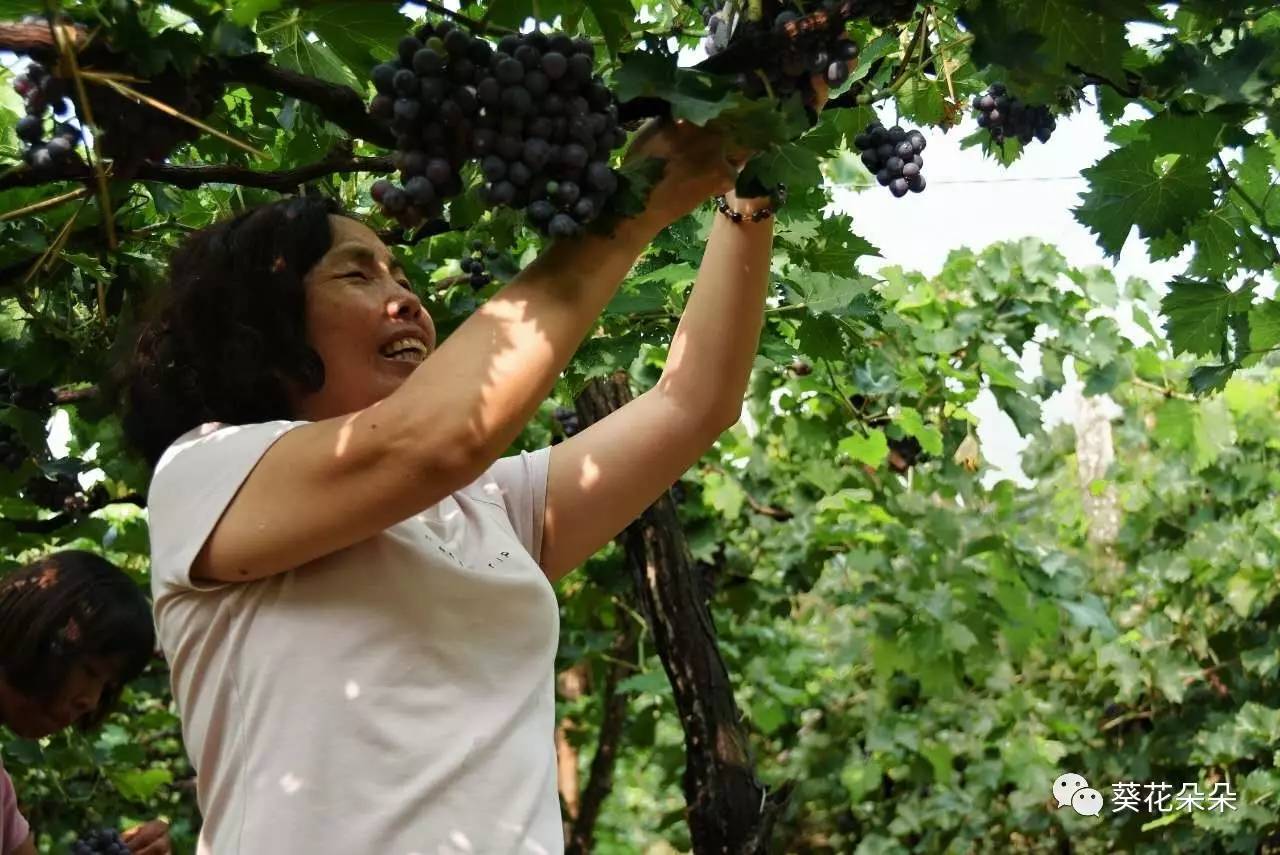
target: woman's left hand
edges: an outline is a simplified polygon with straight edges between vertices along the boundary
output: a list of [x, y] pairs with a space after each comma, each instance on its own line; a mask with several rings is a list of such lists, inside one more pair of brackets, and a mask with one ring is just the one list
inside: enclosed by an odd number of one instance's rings
[[168, 832], [169, 828], [168, 824], [160, 820], [154, 820], [131, 828], [122, 833], [122, 838], [133, 855], [172, 855], [172, 848]]

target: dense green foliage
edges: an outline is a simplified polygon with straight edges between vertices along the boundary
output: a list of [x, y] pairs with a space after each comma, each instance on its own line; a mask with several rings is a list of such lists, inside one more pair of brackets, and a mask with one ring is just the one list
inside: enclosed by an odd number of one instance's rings
[[[717, 121], [766, 150], [746, 172], [793, 188], [776, 228], [774, 290], [745, 419], [685, 478], [681, 515], [691, 548], [708, 575], [721, 646], [754, 734], [760, 777], [798, 783], [775, 842], [788, 852], [1062, 851], [1250, 851], [1280, 827], [1274, 749], [1280, 739], [1276, 489], [1280, 379], [1268, 354], [1280, 345], [1280, 307], [1256, 293], [1279, 264], [1280, 12], [1245, 0], [1170, 3], [966, 0], [923, 6], [900, 31], [851, 22], [863, 59], [810, 132], [798, 103], [750, 102], [725, 78], [677, 67], [660, 35], [694, 46], [703, 18], [686, 3], [653, 3], [642, 32], [628, 0], [503, 0], [462, 10], [504, 27], [533, 15], [600, 39], [611, 53], [602, 70], [623, 102], [656, 95], [683, 119]], [[127, 348], [139, 310], [162, 285], [165, 257], [182, 234], [277, 194], [226, 183], [187, 189], [152, 180], [111, 183], [117, 249], [106, 250], [96, 184], [83, 198], [0, 221], [0, 363], [24, 383], [55, 385], [70, 438], [66, 456], [35, 453], [16, 472], [0, 467], [0, 567], [57, 547], [95, 548], [147, 583], [146, 470], [123, 450], [109, 400], [87, 394]], [[877, 187], [858, 163], [852, 139], [874, 118], [950, 128], [997, 79], [1029, 103], [1098, 112], [1117, 147], [1091, 169], [1078, 217], [1115, 256], [1135, 226], [1158, 259], [1193, 249], [1187, 269], [1162, 297], [1145, 282], [1117, 283], [1106, 270], [1071, 270], [1053, 249], [1030, 240], [957, 255], [932, 279], [894, 268], [861, 276], [857, 259], [875, 253], [849, 216], [821, 214], [830, 197], [822, 177]], [[169, 817], [180, 852], [190, 852], [199, 820], [163, 662], [159, 660], [100, 734], [2, 743], [25, 810], [51, 852], [97, 822]], [[390, 3], [181, 0], [164, 6], [107, 0], [63, 7], [102, 29], [148, 75], [171, 63], [188, 72], [200, 58], [269, 50], [278, 66], [372, 94], [368, 73], [413, 23]], [[705, 209], [672, 227], [648, 252], [519, 445], [536, 448], [553, 440], [555, 404], [569, 404], [588, 379], [627, 368], [638, 391], [654, 381], [695, 274], [713, 212]], [[624, 689], [630, 701], [614, 788], [596, 833], [600, 853], [689, 846], [681, 792], [682, 738], [662, 669], [643, 638]], [[444, 334], [535, 255], [543, 241], [509, 212], [484, 212], [469, 193], [449, 208], [451, 231], [396, 250]], [[207, 124], [262, 151], [259, 158], [211, 134], [173, 152], [171, 165], [232, 164], [264, 172], [312, 164], [347, 143], [347, 134], [312, 105], [256, 85], [231, 84]], [[586, 665], [595, 690], [562, 705], [585, 779], [598, 734], [600, 688], [620, 626], [637, 619], [619, 549], [606, 549], [564, 583], [561, 666]], [[1113, 782], [1232, 782], [1239, 811], [1081, 816], [1055, 809], [1048, 787], [1060, 771], [1079, 771], [1110, 800]], [[1103, 480], [1080, 484], [1070, 427], [1043, 428], [1042, 404], [1065, 384], [1069, 356], [1089, 395], [1110, 394], [1124, 409], [1115, 426], [1116, 461]], [[972, 406], [985, 389], [1031, 442], [1023, 463], [1035, 486], [984, 486]], [[13, 211], [76, 188], [71, 182], [29, 187], [3, 183], [22, 169], [14, 130], [22, 105], [6, 85], [0, 104], [0, 211]], [[112, 502], [90, 513], [56, 514], [32, 502], [30, 478], [94, 470]], [[490, 266], [498, 281], [479, 294], [459, 282], [459, 261], [476, 237], [510, 250]], [[1123, 520], [1114, 543], [1090, 541], [1084, 494], [1115, 495]], [[43, 450], [50, 411], [0, 405], [0, 421]], [[316, 182], [368, 214], [370, 174], [349, 173]], [[1157, 342], [1138, 348], [1121, 334], [1115, 312], [1126, 310]], [[993, 147], [981, 131], [967, 141], [1008, 162], [1021, 154], [1017, 140]], [[0, 0], [0, 20], [43, 11], [40, 4]], [[1030, 347], [1040, 372], [1029, 380], [1018, 364]], [[357, 154], [385, 153], [361, 141]]]

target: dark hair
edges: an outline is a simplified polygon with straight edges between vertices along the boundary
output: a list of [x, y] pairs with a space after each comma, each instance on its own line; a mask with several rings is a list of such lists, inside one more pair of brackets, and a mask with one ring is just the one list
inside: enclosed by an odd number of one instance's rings
[[124, 685], [141, 675], [157, 647], [150, 605], [138, 584], [112, 563], [94, 553], [78, 550], [66, 550], [48, 555], [0, 579], [0, 673], [11, 688], [43, 704], [55, 699], [75, 665], [89, 657], [120, 658], [123, 666], [103, 691], [97, 709], [78, 720], [77, 729], [90, 730], [100, 724], [117, 702]]
[[345, 215], [336, 201], [324, 196], [301, 196], [262, 205], [191, 234], [171, 258], [168, 287], [140, 331], [132, 358], [114, 375], [112, 394], [121, 399], [124, 439], [154, 467], [167, 446], [190, 429], [209, 421], [244, 424], [292, 417], [286, 381], [293, 381], [300, 393], [317, 391], [324, 383], [324, 368], [318, 354], [306, 342], [304, 277], [332, 246], [329, 214]]

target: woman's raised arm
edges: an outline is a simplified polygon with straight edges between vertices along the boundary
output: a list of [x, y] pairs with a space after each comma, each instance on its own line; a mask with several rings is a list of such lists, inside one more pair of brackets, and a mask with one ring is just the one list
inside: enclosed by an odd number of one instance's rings
[[721, 137], [696, 127], [667, 123], [641, 131], [630, 155], [667, 157], [667, 168], [641, 216], [623, 221], [611, 238], [589, 235], [556, 243], [479, 309], [385, 399], [357, 412], [301, 426], [281, 437], [264, 454], [228, 506], [192, 564], [192, 577], [220, 581], [249, 581], [282, 572], [368, 538], [431, 505], [478, 477], [513, 441], [537, 409], [638, 256], [661, 229], [711, 195], [731, 186], [734, 171], [724, 159]]

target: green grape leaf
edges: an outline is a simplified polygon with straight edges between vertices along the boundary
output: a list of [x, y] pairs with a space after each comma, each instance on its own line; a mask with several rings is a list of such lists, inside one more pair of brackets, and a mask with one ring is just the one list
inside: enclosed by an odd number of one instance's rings
[[822, 180], [818, 154], [801, 143], [789, 143], [769, 151], [763, 152], [751, 158], [742, 171], [737, 182], [737, 187], [744, 190], [752, 185], [753, 179], [769, 189], [782, 183], [795, 189], [820, 184]]
[[616, 56], [620, 45], [634, 23], [636, 12], [629, 0], [585, 0], [585, 4], [592, 14], [604, 38], [610, 54]]
[[250, 25], [259, 18], [262, 14], [276, 10], [282, 5], [282, 0], [232, 0], [228, 4], [231, 19], [236, 23], [242, 25]]
[[397, 43], [406, 34], [411, 22], [394, 4], [367, 3], [362, 0], [341, 0], [312, 6], [300, 11], [303, 28], [314, 31], [335, 54], [354, 70], [367, 74], [373, 64], [395, 56]]
[[1272, 298], [1249, 309], [1249, 350], [1256, 353], [1273, 349], [1280, 345], [1280, 302]]
[[1013, 71], [1007, 81], [1015, 94], [1031, 103], [1048, 103], [1060, 76], [1074, 65], [1115, 80], [1125, 79], [1122, 60], [1127, 50], [1125, 18], [1089, 11], [1073, 0], [981, 0], [958, 12], [958, 16], [964, 26], [976, 35], [971, 54], [976, 65], [998, 65]]
[[876, 282], [868, 277], [854, 278], [819, 272], [796, 272], [784, 282], [788, 290], [794, 293], [796, 302], [802, 302], [812, 312], [826, 312], [837, 315], [857, 314], [853, 308], [856, 301], [871, 292]]
[[1143, 238], [1158, 238], [1181, 230], [1213, 204], [1212, 176], [1204, 164], [1189, 157], [1178, 157], [1171, 164], [1147, 142], [1118, 148], [1082, 173], [1091, 183], [1081, 205], [1075, 209], [1076, 218], [1097, 235], [1099, 245], [1111, 256], [1118, 256], [1133, 226], [1137, 226]]
[[922, 450], [931, 455], [941, 455], [943, 448], [943, 440], [942, 435], [935, 427], [925, 424], [919, 411], [912, 407], [903, 407], [895, 418], [895, 422], [904, 433], [917, 439], [920, 443]]
[[1248, 311], [1253, 288], [1247, 287], [1233, 293], [1221, 282], [1202, 282], [1183, 277], [1175, 277], [1170, 283], [1168, 292], [1161, 302], [1161, 310], [1166, 319], [1163, 327], [1175, 354], [1186, 353], [1204, 356], [1221, 353], [1226, 349], [1229, 317], [1235, 312]]
[[838, 360], [844, 358], [847, 347], [840, 322], [833, 316], [826, 314], [807, 316], [801, 324], [797, 336], [798, 347], [806, 355], [816, 359]]
[[850, 457], [856, 461], [878, 468], [887, 458], [889, 449], [886, 437], [883, 431], [879, 429], [870, 429], [866, 435], [856, 433], [840, 441], [837, 446], [837, 451]]
[[1188, 383], [1190, 388], [1197, 394], [1206, 394], [1212, 392], [1220, 391], [1225, 388], [1227, 382], [1237, 369], [1237, 365], [1233, 363], [1225, 365], [1202, 365], [1193, 370], [1189, 377]]

